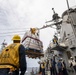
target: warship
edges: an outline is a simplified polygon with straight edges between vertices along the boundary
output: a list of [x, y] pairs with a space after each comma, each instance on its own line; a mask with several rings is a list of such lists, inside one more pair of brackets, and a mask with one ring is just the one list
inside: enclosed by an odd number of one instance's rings
[[[46, 25], [40, 28], [30, 28], [30, 30], [24, 34], [23, 38], [21, 43], [25, 46], [26, 50], [24, 51], [27, 53], [27, 57], [32, 58], [39, 58], [41, 62], [42, 61], [49, 59], [47, 60], [49, 60], [55, 56], [56, 61], [57, 63], [59, 59], [65, 60], [66, 65], [67, 69], [69, 75], [75, 75], [75, 74], [74, 70], [70, 68], [70, 64], [72, 60], [73, 63], [76, 63], [76, 8], [69, 8], [69, 5], [67, 1], [67, 3], [68, 9], [63, 12], [61, 17], [55, 12], [54, 8], [52, 8], [54, 15], [53, 13], [52, 20], [46, 22]], [[51, 27], [53, 28], [54, 25], [57, 32], [54, 35], [54, 37], [49, 44], [45, 52], [43, 52], [43, 44], [41, 40], [39, 38], [39, 31], [46, 28]], [[30, 75], [33, 71], [34, 70], [36, 72], [35, 70], [37, 69], [37, 71], [39, 70], [38, 67], [35, 67], [35, 69], [31, 68], [29, 69], [28, 67], [26, 74], [24, 75]], [[5, 47], [6, 43], [5, 45], [3, 41], [2, 45], [2, 49], [1, 50]], [[51, 22], [53, 23], [49, 25], [48, 26], [48, 22], [52, 23]]]
[[53, 19], [50, 21], [46, 21], [49, 22], [54, 21], [54, 24], [49, 25], [47, 26], [51, 26], [55, 25], [56, 27], [57, 32], [54, 34], [54, 38], [52, 40], [49, 44], [49, 46], [48, 46], [44, 55], [44, 60], [48, 60], [47, 59], [49, 60], [54, 57], [55, 57], [56, 62], [58, 62], [59, 59], [63, 59], [61, 60], [65, 61], [67, 69], [69, 75], [75, 75], [75, 73], [73, 69], [74, 68], [70, 68], [71, 61], [76, 67], [76, 8], [68, 8], [68, 10], [64, 11], [62, 15], [62, 17], [59, 17], [57, 13], [56, 14], [53, 7], [54, 16], [53, 14]]

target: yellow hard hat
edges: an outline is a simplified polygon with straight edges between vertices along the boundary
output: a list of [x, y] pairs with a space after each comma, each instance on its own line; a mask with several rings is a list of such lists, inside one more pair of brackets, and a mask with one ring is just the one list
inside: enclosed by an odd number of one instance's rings
[[18, 35], [14, 35], [12, 39], [13, 40], [21, 40], [21, 37]]

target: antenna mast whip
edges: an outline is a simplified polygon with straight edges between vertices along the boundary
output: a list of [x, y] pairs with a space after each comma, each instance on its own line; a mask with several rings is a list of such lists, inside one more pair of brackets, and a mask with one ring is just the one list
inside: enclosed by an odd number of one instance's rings
[[68, 0], [66, 0], [68, 9], [69, 11], [69, 4]]

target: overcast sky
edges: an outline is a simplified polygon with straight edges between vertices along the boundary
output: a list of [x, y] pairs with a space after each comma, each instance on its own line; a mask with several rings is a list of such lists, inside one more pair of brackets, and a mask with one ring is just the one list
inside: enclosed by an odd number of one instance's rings
[[[41, 27], [46, 24], [45, 23], [45, 22], [52, 19], [53, 12], [52, 9], [53, 7], [55, 10], [59, 15], [60, 17], [64, 11], [67, 10], [67, 5], [66, 0], [0, 0], [0, 44], [2, 43], [4, 39], [5, 39], [8, 44], [12, 43], [11, 39], [14, 34], [20, 34], [21, 37], [23, 37], [24, 33], [31, 28], [34, 27], [40, 28]], [[45, 51], [49, 43], [52, 39], [55, 32], [56, 32], [55, 29], [51, 28], [48, 28], [40, 30], [40, 39], [43, 43], [44, 48], [43, 48]], [[71, 7], [75, 6], [76, 2], [76, 0], [68, 0], [69, 2], [69, 6]], [[13, 32], [14, 33], [9, 33], [9, 32]]]

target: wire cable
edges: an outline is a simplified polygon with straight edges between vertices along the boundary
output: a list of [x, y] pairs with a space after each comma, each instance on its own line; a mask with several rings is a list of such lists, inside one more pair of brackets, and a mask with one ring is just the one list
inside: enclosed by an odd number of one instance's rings
[[1, 28], [0, 30], [13, 30], [22, 29], [26, 29], [26, 30], [30, 29], [30, 27], [28, 28], [15, 28], [3, 29]]
[[21, 21], [17, 15], [16, 15], [12, 6], [13, 5], [11, 5], [9, 0], [7, 0], [8, 3], [13, 13], [16, 17], [19, 23], [20, 23], [22, 26]]
[[[10, 35], [1, 35], [0, 37], [12, 36], [14, 35], [12, 34], [8, 34]], [[19, 34], [17, 35], [25, 35], [23, 34], [17, 33]]]
[[14, 31], [16, 32], [12, 31], [14, 32], [10, 32], [0, 33], [1, 34], [6, 34], [13, 33], [22, 32], [26, 32], [24, 31]]

